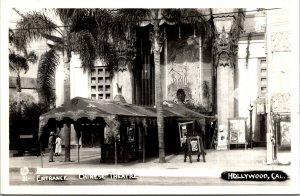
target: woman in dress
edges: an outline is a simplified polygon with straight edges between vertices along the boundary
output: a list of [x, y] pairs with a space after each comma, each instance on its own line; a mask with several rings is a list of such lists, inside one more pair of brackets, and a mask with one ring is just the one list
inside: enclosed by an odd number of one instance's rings
[[57, 136], [55, 143], [56, 144], [55, 149], [55, 156], [60, 156], [60, 155], [62, 151], [62, 146], [61, 148], [62, 142], [60, 136]]

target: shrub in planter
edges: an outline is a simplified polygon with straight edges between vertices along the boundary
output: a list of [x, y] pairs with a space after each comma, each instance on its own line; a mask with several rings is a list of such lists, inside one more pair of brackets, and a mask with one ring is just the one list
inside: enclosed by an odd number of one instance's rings
[[[37, 134], [39, 123], [39, 116], [44, 113], [48, 111], [49, 109], [47, 106], [37, 103], [25, 101], [23, 99], [21, 102], [21, 114], [17, 109], [17, 102], [13, 100], [10, 101], [9, 114], [9, 125], [10, 145], [10, 149], [12, 149], [16, 150], [24, 148], [25, 143], [23, 142], [26, 140], [20, 140], [20, 135], [33, 135], [33, 141], [37, 141]], [[35, 144], [29, 144], [33, 146], [31, 147], [37, 147], [33, 145]]]

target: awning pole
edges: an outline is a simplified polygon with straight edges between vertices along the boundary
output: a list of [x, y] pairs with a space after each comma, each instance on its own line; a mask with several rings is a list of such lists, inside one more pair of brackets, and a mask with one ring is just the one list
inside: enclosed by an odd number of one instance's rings
[[40, 153], [41, 159], [41, 166], [43, 169], [43, 154], [41, 144], [41, 142], [39, 142]]
[[78, 140], [78, 165], [80, 161], [80, 153], [79, 155], [80, 151], [79, 147], [80, 149], [79, 144], [79, 137]]
[[143, 163], [145, 163], [145, 135], [146, 127], [143, 132]]
[[115, 135], [115, 165], [117, 165], [117, 146], [116, 137], [116, 133]]

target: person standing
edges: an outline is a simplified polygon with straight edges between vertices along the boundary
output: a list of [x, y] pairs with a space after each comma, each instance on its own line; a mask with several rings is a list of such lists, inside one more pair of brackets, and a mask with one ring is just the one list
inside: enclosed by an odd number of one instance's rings
[[48, 141], [49, 155], [49, 162], [54, 162], [53, 158], [54, 148], [55, 143], [54, 132], [50, 132], [50, 136]]
[[55, 144], [55, 156], [60, 156], [60, 155], [62, 151], [62, 146], [61, 148], [62, 142], [62, 141], [60, 137], [58, 135], [55, 142], [56, 146]]

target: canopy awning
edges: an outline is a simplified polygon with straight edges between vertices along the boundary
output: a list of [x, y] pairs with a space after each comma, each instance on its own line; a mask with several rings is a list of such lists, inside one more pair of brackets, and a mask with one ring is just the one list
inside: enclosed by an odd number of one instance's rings
[[[178, 104], [171, 101], [164, 101], [163, 104], [163, 115], [165, 118], [172, 117], [183, 118], [187, 118], [191, 119], [192, 118], [197, 119], [214, 118], [214, 116], [210, 116], [204, 115], [200, 113], [194, 111], [184, 106], [186, 105], [182, 104]], [[156, 116], [156, 111], [155, 107], [144, 106], [146, 107], [143, 107], [155, 113], [155, 118]]]
[[[86, 118], [90, 120], [95, 120], [97, 117], [104, 118], [106, 122], [118, 118], [131, 117], [138, 118], [157, 118], [156, 108], [149, 106], [142, 106], [131, 104], [117, 102], [113, 101], [95, 100], [79, 97], [75, 97], [65, 104], [50, 111], [40, 116], [39, 123], [39, 137], [41, 134], [44, 126], [48, 123], [49, 119], [54, 119], [57, 121], [61, 121], [66, 118], [68, 118], [74, 122], [81, 118]], [[163, 114], [164, 118], [180, 118], [197, 119], [214, 118], [214, 117], [201, 114], [187, 108], [183, 105], [180, 105], [169, 101], [165, 101], [163, 105]]]

